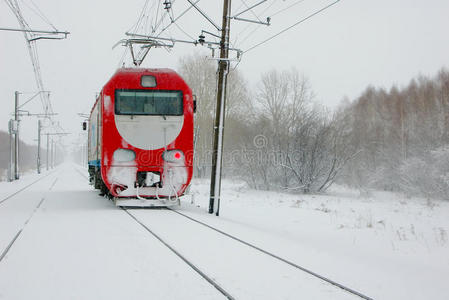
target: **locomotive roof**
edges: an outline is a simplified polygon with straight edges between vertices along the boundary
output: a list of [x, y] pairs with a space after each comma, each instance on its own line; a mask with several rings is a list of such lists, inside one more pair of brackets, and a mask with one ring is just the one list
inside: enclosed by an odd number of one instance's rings
[[151, 73], [170, 74], [178, 74], [173, 69], [165, 68], [118, 68], [115, 74], [124, 73], [142, 73], [147, 72]]

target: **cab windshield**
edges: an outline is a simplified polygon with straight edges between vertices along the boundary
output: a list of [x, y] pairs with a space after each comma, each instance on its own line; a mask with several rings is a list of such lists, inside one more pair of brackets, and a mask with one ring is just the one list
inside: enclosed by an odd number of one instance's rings
[[115, 114], [122, 115], [157, 115], [168, 116], [172, 115], [175, 116], [183, 114], [183, 98], [182, 91], [171, 91], [149, 90], [116, 90], [115, 95]]

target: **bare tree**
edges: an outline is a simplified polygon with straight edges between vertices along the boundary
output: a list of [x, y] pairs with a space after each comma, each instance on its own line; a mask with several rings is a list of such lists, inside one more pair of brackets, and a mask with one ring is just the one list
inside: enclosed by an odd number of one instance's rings
[[[213, 131], [213, 122], [215, 114], [216, 97], [216, 62], [207, 58], [205, 55], [196, 54], [183, 57], [179, 62], [179, 72], [192, 89], [197, 98], [197, 111], [195, 117], [195, 160], [194, 167], [196, 176], [205, 177], [210, 170], [211, 154]], [[226, 107], [226, 126], [232, 128], [233, 121], [243, 119], [242, 115], [247, 110], [248, 94], [248, 90], [246, 82], [241, 74], [236, 71], [231, 71], [228, 78], [228, 91]], [[225, 129], [225, 143], [224, 154], [232, 150], [232, 139], [232, 135]]]

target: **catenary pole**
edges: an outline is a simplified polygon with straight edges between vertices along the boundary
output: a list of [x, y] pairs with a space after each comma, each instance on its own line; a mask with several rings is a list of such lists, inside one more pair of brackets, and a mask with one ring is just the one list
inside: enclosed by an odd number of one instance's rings
[[15, 142], [14, 161], [14, 177], [15, 179], [19, 179], [19, 92], [15, 90], [15, 110], [14, 117], [16, 129], [15, 132]]
[[49, 168], [49, 149], [50, 151], [49, 146], [49, 133], [45, 134], [47, 135], [47, 141], [46, 156], [46, 169], [48, 172]]
[[54, 140], [52, 137], [51, 142], [51, 151], [50, 156], [51, 154], [50, 165], [51, 169], [55, 168], [54, 167]]
[[13, 136], [14, 132], [13, 127], [13, 122], [14, 122], [11, 118], [9, 121], [9, 141], [10, 151], [9, 164], [8, 177], [8, 181], [14, 181], [14, 140]]
[[37, 173], [40, 174], [41, 172], [41, 129], [42, 125], [41, 124], [41, 120], [38, 120], [38, 144], [37, 161]]
[[223, 5], [223, 14], [222, 29], [220, 45], [220, 59], [218, 65], [217, 103], [214, 127], [214, 140], [212, 156], [212, 163], [211, 180], [210, 193], [209, 212], [210, 214], [215, 213], [218, 217], [219, 213], [220, 203], [221, 181], [222, 165], [223, 141], [224, 125], [226, 98], [227, 77], [229, 69], [229, 63], [228, 59], [229, 47], [230, 23], [231, 0], [224, 0]]
[[52, 168], [55, 168], [56, 164], [56, 158], [57, 144], [54, 138], [53, 140], [53, 151], [52, 164]]

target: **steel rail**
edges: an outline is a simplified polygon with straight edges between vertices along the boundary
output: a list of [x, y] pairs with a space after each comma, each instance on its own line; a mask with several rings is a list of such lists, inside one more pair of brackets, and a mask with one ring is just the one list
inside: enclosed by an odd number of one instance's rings
[[202, 277], [215, 288], [227, 298], [232, 300], [236, 299], [232, 295], [225, 290], [216, 282], [202, 271], [190, 261], [175, 249], [158, 235], [150, 229], [144, 224], [139, 220], [125, 208], [121, 207], [122, 210], [124, 211], [141, 226], [152, 235], [157, 239], [165, 246], [188, 265]]
[[[168, 207], [166, 209], [171, 211], [190, 220], [208, 228], [258, 251], [300, 270], [341, 289], [360, 298], [368, 300], [373, 300], [373, 298], [328, 278], [288, 260], [241, 239], [237, 237], [205, 223]], [[207, 281], [229, 299], [235, 299], [219, 285], [175, 249], [155, 233], [139, 220], [125, 208], [119, 207], [123, 210], [140, 225], [186, 263]]]
[[290, 261], [270, 252], [259, 247], [255, 245], [245, 241], [237, 237], [205, 223], [182, 213], [176, 210], [167, 207], [167, 209], [190, 220], [208, 228], [217, 232], [227, 237], [237, 241], [247, 246], [263, 253], [287, 264], [320, 279], [345, 291], [350, 293], [363, 299], [370, 300], [374, 299], [361, 293], [355, 290], [319, 274], [308, 269], [298, 265]]
[[[31, 214], [27, 220], [26, 220], [21, 228], [0, 255], [0, 262], [4, 259], [12, 247], [23, 231], [35, 214], [42, 204], [46, 197], [42, 197], [40, 201]], [[58, 179], [57, 177], [52, 184], [49, 189], [49, 191], [51, 191], [55, 185]]]
[[0, 199], [0, 204], [4, 203], [4, 202], [18, 194], [26, 189], [31, 186], [43, 179], [55, 172], [53, 171], [52, 171], [47, 174], [40, 178], [39, 178], [31, 183], [20, 189], [12, 194], [11, 194], [5, 198], [1, 200]]

